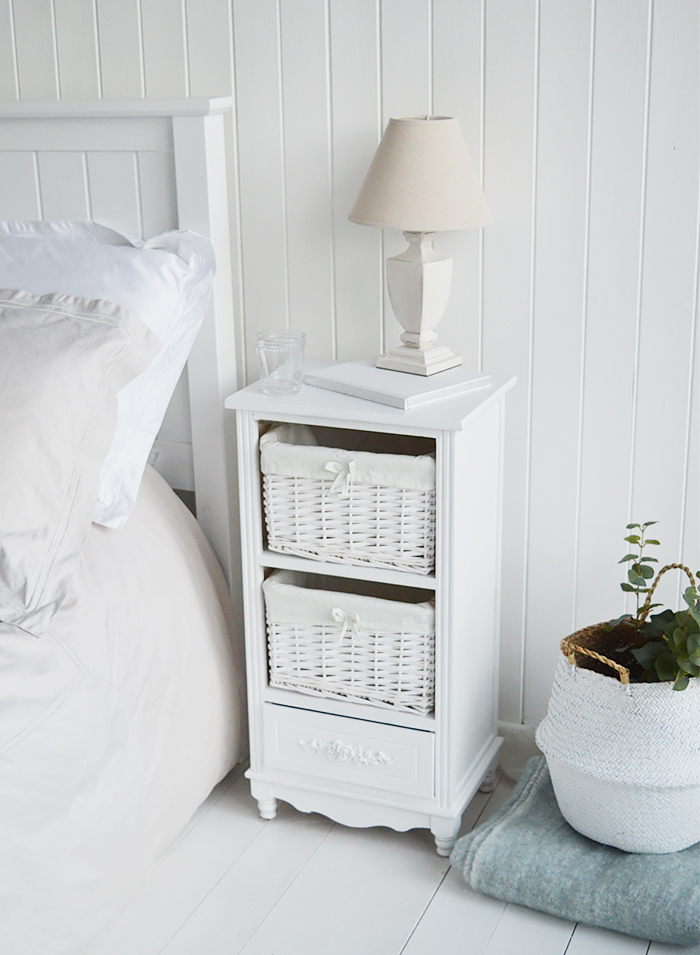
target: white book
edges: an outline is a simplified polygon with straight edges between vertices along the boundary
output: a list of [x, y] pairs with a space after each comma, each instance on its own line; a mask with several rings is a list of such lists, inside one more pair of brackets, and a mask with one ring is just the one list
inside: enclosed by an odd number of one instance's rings
[[332, 365], [305, 373], [305, 382], [310, 385], [407, 410], [413, 409], [434, 401], [490, 386], [491, 376], [487, 374], [477, 375], [466, 370], [461, 366], [426, 377], [408, 373], [376, 368], [371, 358]]

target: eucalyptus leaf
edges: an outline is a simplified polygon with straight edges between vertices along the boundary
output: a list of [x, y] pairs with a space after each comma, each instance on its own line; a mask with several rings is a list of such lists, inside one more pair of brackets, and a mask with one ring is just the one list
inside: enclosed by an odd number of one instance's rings
[[658, 655], [655, 661], [655, 669], [660, 681], [664, 682], [674, 680], [678, 671], [676, 661], [672, 653], [665, 649], [662, 653]]
[[637, 560], [637, 555], [632, 554], [628, 554], [622, 558], [618, 563], [623, 563], [630, 560]]
[[690, 662], [697, 666], [700, 666], [700, 633], [698, 634], [692, 634], [688, 637], [687, 646], [688, 655]]
[[655, 524], [659, 522], [655, 521], [650, 521], [641, 525], [641, 529], [646, 529], [646, 528]]
[[637, 523], [629, 523], [631, 524], [626, 525], [626, 529], [629, 529], [640, 528], [640, 525]]
[[645, 544], [654, 545], [658, 545], [661, 543], [657, 540], [653, 539], [649, 539], [644, 542]]
[[690, 676], [686, 673], [679, 672], [676, 677], [675, 682], [674, 680], [673, 690], [677, 691], [681, 691], [686, 689], [689, 684]]
[[623, 591], [628, 592], [636, 592], [636, 589], [633, 587], [628, 583], [623, 582], [620, 586]]
[[653, 568], [642, 565], [639, 565], [639, 573], [641, 577], [647, 580], [654, 577], [654, 572]]
[[624, 538], [625, 541], [632, 543], [639, 543], [640, 539], [641, 538], [637, 535], [631, 535], [629, 536]]
[[636, 648], [631, 650], [631, 654], [644, 669], [649, 670], [654, 670], [656, 661], [661, 654], [667, 652], [667, 648], [666, 643], [651, 641], [646, 643], [642, 647]]

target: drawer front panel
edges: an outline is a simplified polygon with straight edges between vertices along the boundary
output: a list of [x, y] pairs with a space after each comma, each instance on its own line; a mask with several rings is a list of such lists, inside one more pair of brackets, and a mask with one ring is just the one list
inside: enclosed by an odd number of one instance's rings
[[264, 766], [411, 795], [429, 797], [433, 796], [434, 733], [427, 732], [298, 709], [269, 703], [264, 705]]

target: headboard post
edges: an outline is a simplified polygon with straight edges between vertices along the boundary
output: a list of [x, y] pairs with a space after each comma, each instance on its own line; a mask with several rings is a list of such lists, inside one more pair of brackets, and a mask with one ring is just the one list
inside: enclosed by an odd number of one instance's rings
[[237, 548], [231, 548], [229, 502], [233, 498], [229, 494], [226, 463], [227, 451], [224, 430], [224, 399], [237, 389], [235, 336], [226, 172], [226, 159], [223, 114], [219, 112], [209, 115], [172, 117], [179, 226], [210, 237], [216, 250], [217, 268], [208, 312], [188, 362], [195, 488], [198, 520], [215, 550], [230, 583], [237, 578]]

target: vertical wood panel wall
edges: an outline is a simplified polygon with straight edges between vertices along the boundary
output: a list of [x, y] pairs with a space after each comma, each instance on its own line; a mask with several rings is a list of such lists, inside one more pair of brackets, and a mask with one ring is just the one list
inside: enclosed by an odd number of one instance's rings
[[[544, 714], [559, 639], [572, 629], [619, 613], [626, 607], [620, 589], [623, 526], [630, 520], [658, 520], [659, 559], [700, 566], [700, 444], [697, 387], [699, 108], [699, 7], [694, 0], [305, 0], [0, 0], [0, 98], [34, 99], [235, 94], [236, 110], [231, 130], [233, 192], [237, 198], [234, 274], [239, 276], [237, 327], [250, 380], [256, 376], [252, 338], [262, 327], [291, 325], [305, 330], [313, 357], [347, 359], [373, 354], [399, 340], [384, 288], [383, 258], [403, 248], [400, 235], [349, 224], [346, 216], [389, 116], [429, 112], [458, 116], [497, 221], [484, 231], [439, 235], [437, 245], [455, 256], [455, 279], [441, 334], [473, 368], [518, 374], [519, 385], [509, 398], [505, 494], [501, 717], [507, 721], [534, 723]], [[32, 188], [34, 157], [17, 156], [3, 165], [2, 176], [18, 177], [19, 188]], [[55, 160], [57, 173], [79, 179], [82, 173]], [[61, 208], [59, 195], [44, 197], [45, 213]], [[663, 597], [676, 602], [679, 584], [668, 582]]]

